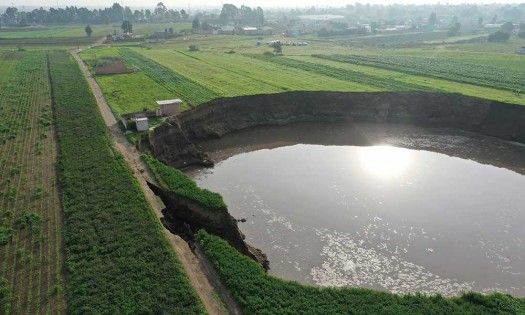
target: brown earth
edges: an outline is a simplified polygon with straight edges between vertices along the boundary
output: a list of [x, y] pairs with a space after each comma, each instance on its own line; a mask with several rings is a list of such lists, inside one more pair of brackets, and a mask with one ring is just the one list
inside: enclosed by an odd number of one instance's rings
[[211, 159], [197, 147], [203, 141], [220, 138], [225, 135], [248, 128], [266, 126], [281, 126], [301, 122], [324, 122], [328, 123], [343, 122], [375, 123], [380, 125], [386, 123], [424, 127], [451, 128], [518, 142], [525, 143], [525, 106], [504, 103], [456, 94], [421, 92], [363, 92], [355, 93], [333, 92], [288, 92], [279, 94], [259, 95], [218, 99], [181, 114], [175, 123], [158, 127], [140, 142], [140, 149], [150, 153], [159, 160], [174, 167], [186, 167], [193, 164], [210, 165]]

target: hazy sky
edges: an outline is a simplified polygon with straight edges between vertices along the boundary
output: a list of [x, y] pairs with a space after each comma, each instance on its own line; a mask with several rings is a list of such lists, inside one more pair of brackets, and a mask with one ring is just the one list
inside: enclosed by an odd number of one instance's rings
[[[209, 7], [213, 6], [220, 7], [225, 3], [231, 3], [238, 6], [244, 4], [252, 7], [261, 6], [262, 8], [281, 7], [303, 7], [315, 5], [320, 7], [333, 6], [341, 7], [356, 2], [375, 4], [390, 4], [394, 3], [403, 4], [411, 4], [436, 3], [439, 1], [419, 0], [371, 0], [367, 1], [329, 0], [288, 0], [284, 1], [280, 0], [228, 0], [224, 1], [220, 0], [193, 0], [189, 1], [177, 0], [162, 1], [168, 9], [187, 9], [189, 3], [192, 9], [205, 6]], [[78, 6], [101, 7], [109, 7], [115, 2], [120, 2], [123, 6], [150, 8], [154, 8], [160, 0], [127, 0], [123, 1], [107, 0], [76, 0], [72, 1], [58, 0], [58, 5], [61, 7], [74, 5]], [[52, 6], [57, 7], [57, 0], [0, 0], [1, 5], [14, 6], [20, 8], [24, 5], [29, 6], [40, 6], [47, 7]], [[458, 4], [463, 3], [520, 3], [524, 0], [477, 0], [473, 1], [459, 0], [445, 0], [440, 3]]]

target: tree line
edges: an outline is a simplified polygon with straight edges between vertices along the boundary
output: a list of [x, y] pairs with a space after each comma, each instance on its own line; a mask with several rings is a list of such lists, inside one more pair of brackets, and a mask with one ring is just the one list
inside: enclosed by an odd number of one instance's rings
[[126, 20], [133, 22], [182, 22], [188, 20], [189, 14], [184, 10], [179, 11], [167, 8], [162, 2], [159, 2], [153, 11], [146, 9], [132, 11], [128, 6], [123, 7], [118, 3], [114, 3], [111, 7], [91, 10], [84, 7], [68, 6], [64, 8], [50, 8], [47, 10], [41, 7], [28, 12], [20, 11], [15, 7], [8, 7], [3, 14], [0, 15], [0, 25], [15, 26], [26, 26], [34, 24], [64, 24], [69, 23], [102, 24], [117, 23]]

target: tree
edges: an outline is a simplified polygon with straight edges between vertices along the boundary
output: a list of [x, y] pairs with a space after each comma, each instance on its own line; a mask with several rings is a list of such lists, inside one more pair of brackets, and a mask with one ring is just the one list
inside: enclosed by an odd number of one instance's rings
[[434, 26], [437, 22], [437, 17], [435, 12], [432, 12], [429, 17], [428, 20], [428, 25], [430, 26]]
[[494, 33], [491, 33], [488, 37], [488, 41], [491, 42], [503, 42], [507, 41], [510, 37], [510, 34], [502, 31], [498, 31]]
[[173, 37], [174, 31], [172, 27], [171, 26], [168, 30], [168, 31], [170, 35], [170, 37]]
[[518, 33], [518, 37], [524, 39], [525, 39], [525, 31], [522, 31]]
[[272, 46], [274, 49], [274, 53], [278, 54], [282, 54], [282, 45], [280, 41], [275, 42]]
[[189, 18], [189, 14], [187, 14], [185, 10], [182, 9], [180, 12], [180, 16], [182, 17], [183, 21], [185, 21]]
[[221, 11], [220, 16], [226, 23], [230, 21], [233, 21], [239, 18], [240, 15], [239, 10], [235, 5], [231, 4], [224, 4]]
[[514, 26], [512, 22], [508, 22], [504, 23], [501, 27], [500, 30], [507, 33], [511, 33], [514, 29]]
[[93, 33], [92, 29], [90, 25], [87, 25], [85, 28], [85, 32], [88, 37], [91, 37], [92, 31]]
[[483, 26], [483, 17], [479, 17], [478, 20], [478, 26], [481, 27]]
[[457, 22], [455, 22], [450, 28], [447, 34], [449, 35], [447, 36], [458, 36], [459, 34], [459, 30], [461, 26], [461, 23]]
[[200, 29], [201, 25], [200, 26], [200, 22], [198, 18], [195, 18], [192, 23], [192, 28], [195, 29]]
[[126, 20], [125, 19], [122, 23], [121, 28], [122, 28], [124, 32], [128, 33], [132, 33], [132, 23], [130, 21]]
[[161, 2], [159, 2], [156, 7], [154, 11], [154, 15], [161, 16], [165, 15], [164, 14], [167, 10], [166, 6]]

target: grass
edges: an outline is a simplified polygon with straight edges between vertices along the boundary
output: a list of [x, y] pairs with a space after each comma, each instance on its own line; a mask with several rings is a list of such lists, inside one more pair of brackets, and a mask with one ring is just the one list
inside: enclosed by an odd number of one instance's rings
[[393, 79], [399, 81], [415, 84], [433, 89], [450, 93], [456, 93], [504, 102], [509, 103], [525, 105], [525, 96], [516, 96], [511, 92], [469, 84], [461, 83], [424, 76], [417, 76], [395, 71], [355, 64], [345, 63], [316, 58], [309, 56], [289, 56], [288, 58], [304, 61], [314, 62], [318, 64], [322, 64], [340, 68], [363, 72], [372, 75]]
[[164, 64], [169, 68], [185, 75], [201, 84], [217, 90], [223, 96], [229, 96], [250, 95], [264, 93], [275, 93], [293, 90], [360, 91], [365, 90], [370, 91], [379, 89], [367, 86], [358, 82], [350, 82], [312, 73], [298, 69], [291, 69], [287, 67], [268, 63], [262, 60], [256, 60], [247, 56], [236, 54], [199, 52], [192, 53], [180, 51], [172, 52], [165, 50], [146, 50], [140, 52], [146, 56]]
[[218, 211], [226, 211], [226, 206], [220, 194], [212, 192], [208, 190], [199, 188], [195, 182], [184, 173], [174, 168], [168, 166], [147, 155], [143, 155], [143, 157], [155, 176], [159, 181], [164, 189], [179, 196], [193, 201], [208, 209]]
[[155, 103], [156, 100], [173, 99], [174, 94], [162, 86], [155, 83], [152, 79], [142, 72], [134, 72], [136, 73], [109, 75], [97, 75], [96, 79], [102, 89], [106, 99], [113, 111], [123, 114], [143, 111], [144, 107], [151, 111], [160, 107]]
[[485, 86], [505, 90], [513, 90], [522, 88], [525, 75], [517, 69], [506, 69], [493, 66], [475, 64], [442, 59], [397, 55], [399, 56], [370, 55], [366, 56], [354, 55], [314, 55], [314, 57], [336, 61], [343, 63], [361, 64], [368, 66], [396, 71], [409, 74], [421, 76], [425, 76], [463, 83]]
[[113, 149], [107, 132], [94, 97], [77, 64], [64, 52], [50, 53], [49, 59], [60, 152], [60, 174], [65, 222], [64, 233], [66, 252], [68, 312], [72, 314], [168, 314], [205, 314], [204, 308], [190, 284], [182, 266], [167, 241], [160, 225], [141, 189], [121, 155]]
[[126, 48], [120, 50], [120, 53], [126, 62], [143, 72], [158, 84], [173, 93], [173, 96], [182, 99], [186, 104], [188, 103], [201, 104], [216, 98], [219, 96], [216, 91], [213, 90], [196, 82], [185, 76], [170, 70], [166, 67], [145, 57], [130, 49]]
[[386, 292], [355, 288], [322, 288], [300, 284], [294, 281], [287, 281], [267, 274], [256, 262], [240, 253], [221, 238], [200, 230], [196, 236], [199, 244], [217, 271], [222, 281], [236, 301], [246, 314], [379, 314], [477, 314], [523, 314], [525, 310], [525, 300], [498, 293], [487, 295], [471, 292], [452, 298], [446, 298], [440, 295], [427, 296], [420, 294], [399, 295]]

